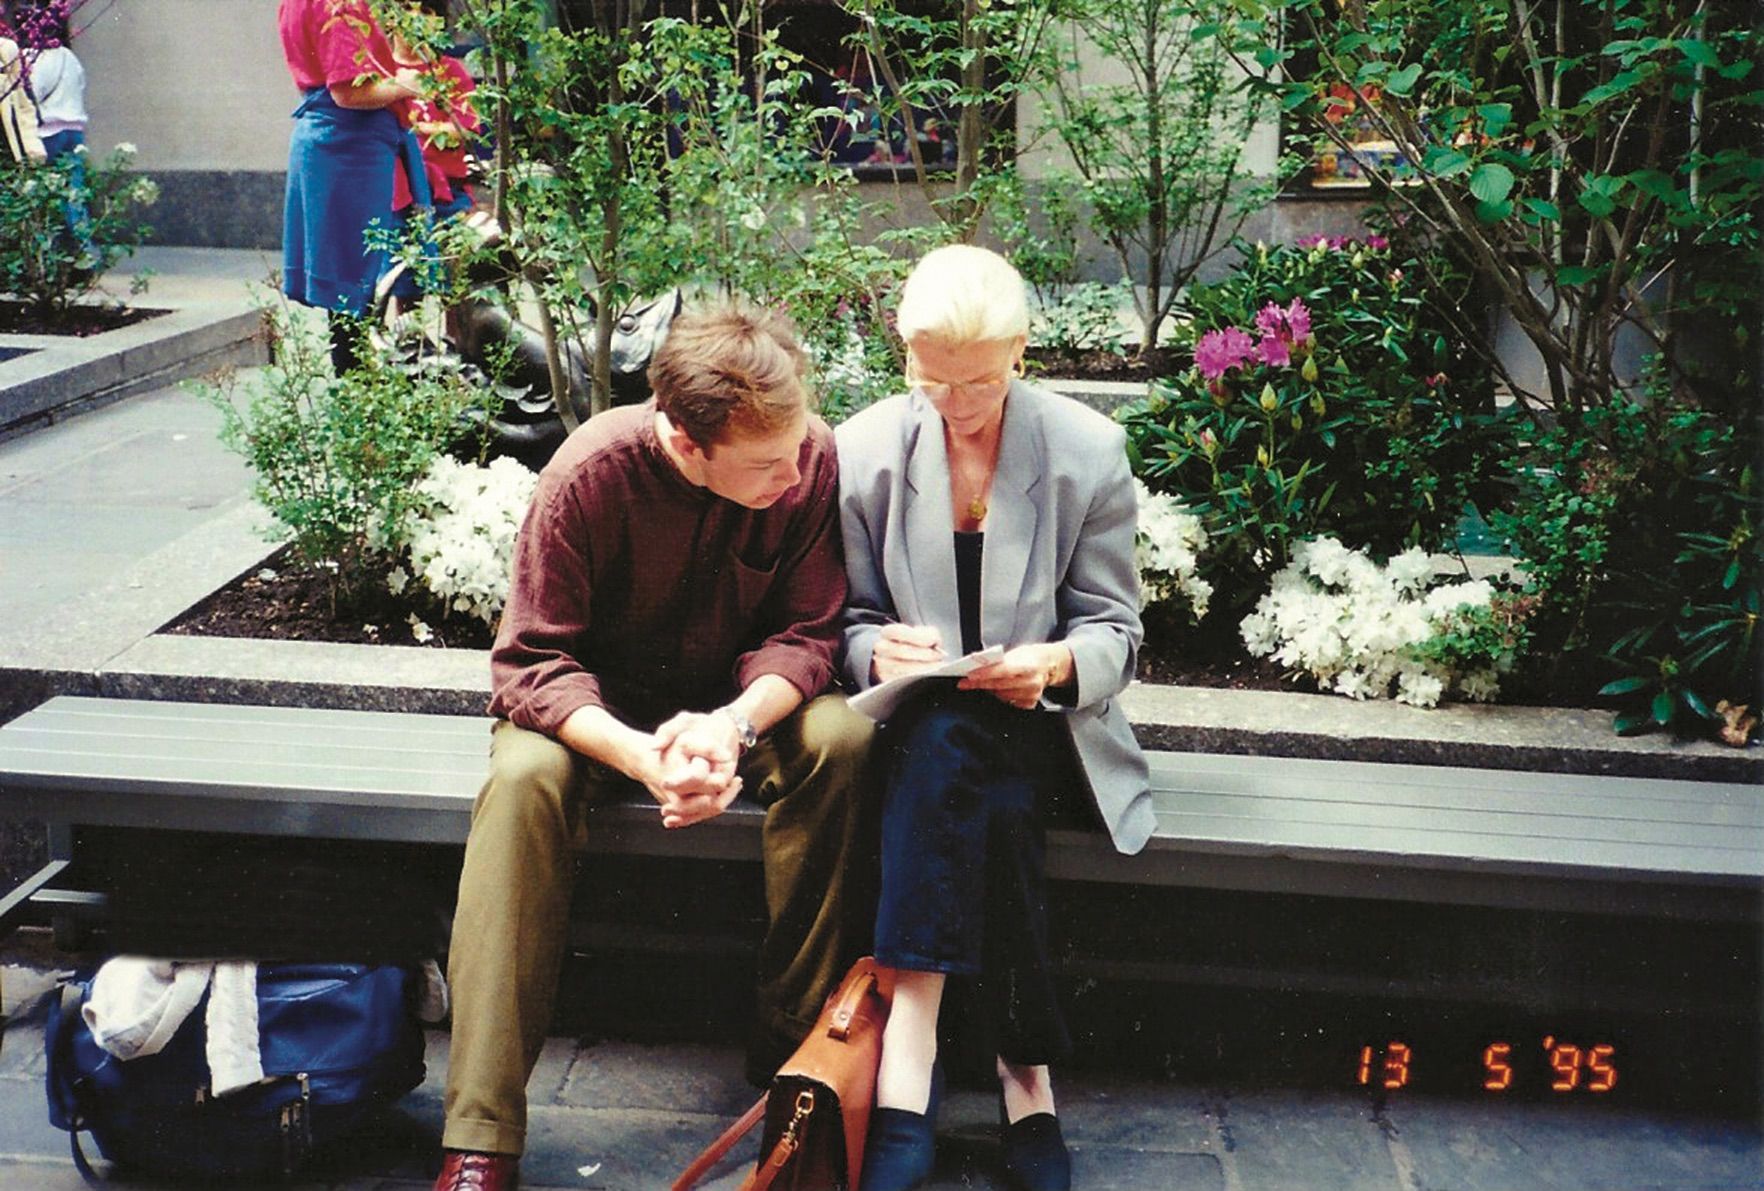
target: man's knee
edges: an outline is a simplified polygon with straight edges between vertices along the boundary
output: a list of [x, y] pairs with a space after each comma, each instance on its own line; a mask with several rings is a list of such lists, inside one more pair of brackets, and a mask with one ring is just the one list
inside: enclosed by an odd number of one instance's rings
[[584, 778], [580, 757], [554, 738], [507, 723], [498, 724], [492, 743], [489, 775], [473, 809], [472, 830], [511, 830], [523, 836], [572, 835], [582, 792], [578, 787]]
[[867, 767], [875, 723], [847, 706], [842, 696], [822, 696], [806, 704], [773, 731], [774, 760], [755, 788], [755, 797], [768, 808], [768, 836], [800, 831], [843, 838], [851, 834], [862, 817], [871, 778]]
[[874, 720], [851, 709], [843, 695], [822, 695], [805, 705], [800, 715], [799, 746], [803, 754], [818, 766], [830, 766], [852, 772], [862, 768], [868, 759], [876, 727]]

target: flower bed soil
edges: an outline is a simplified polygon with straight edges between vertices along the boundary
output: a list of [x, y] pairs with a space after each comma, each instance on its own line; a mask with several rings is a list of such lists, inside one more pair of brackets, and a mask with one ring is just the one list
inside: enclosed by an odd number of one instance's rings
[[[361, 593], [333, 614], [329, 587], [323, 573], [299, 565], [285, 547], [256, 570], [221, 588], [160, 631], [180, 635], [484, 649], [491, 647], [494, 633], [482, 623], [456, 616], [443, 617], [433, 605], [411, 597], [413, 588], [396, 597], [381, 585]], [[1164, 648], [1160, 640], [1176, 636], [1162, 631], [1155, 614], [1149, 622], [1150, 634], [1139, 660], [1139, 677], [1144, 681], [1204, 687], [1315, 692], [1317, 686], [1307, 677], [1287, 678], [1279, 667], [1263, 659], [1250, 658], [1228, 641], [1219, 651]], [[430, 627], [432, 638], [418, 641], [408, 619], [413, 615]]]
[[154, 308], [81, 305], [72, 307], [59, 316], [43, 314], [34, 307], [15, 301], [0, 301], [0, 333], [62, 336], [83, 338], [131, 325], [165, 314], [170, 311]]
[[1025, 353], [1026, 364], [1031, 377], [1045, 376], [1071, 380], [1125, 382], [1145, 382], [1162, 373], [1160, 362], [1133, 355], [1119, 356], [1103, 351], [1072, 353], [1031, 346]]
[[[378, 583], [333, 607], [327, 575], [298, 563], [286, 546], [256, 570], [234, 580], [160, 630], [168, 634], [390, 645], [425, 645], [441, 647], [486, 649], [492, 644], [493, 632], [480, 622], [455, 616], [443, 616], [432, 603], [413, 598], [413, 589], [398, 597]], [[413, 616], [430, 627], [431, 638], [419, 641], [409, 617]]]
[[[296, 563], [289, 548], [283, 548], [256, 570], [231, 582], [160, 630], [177, 635], [481, 649], [493, 644], [493, 630], [476, 620], [443, 613], [413, 586], [397, 597], [378, 583], [333, 610], [326, 575]], [[1319, 688], [1309, 675], [1292, 675], [1267, 659], [1250, 657], [1223, 624], [1204, 633], [1187, 630], [1175, 615], [1153, 608], [1146, 616], [1147, 638], [1138, 658], [1138, 677], [1145, 682], [1209, 688], [1317, 693]], [[1598, 679], [1589, 671], [1570, 669], [1549, 677], [1513, 675], [1504, 680], [1500, 703], [1542, 706], [1585, 707], [1603, 704], [1595, 695]], [[419, 641], [411, 617], [428, 626], [430, 636]]]

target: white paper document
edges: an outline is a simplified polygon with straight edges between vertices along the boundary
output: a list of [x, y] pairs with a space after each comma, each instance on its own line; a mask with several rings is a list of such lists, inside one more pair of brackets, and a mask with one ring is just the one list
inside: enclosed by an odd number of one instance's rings
[[921, 685], [933, 680], [959, 678], [985, 665], [998, 661], [1003, 655], [1004, 647], [995, 645], [922, 671], [881, 683], [849, 698], [850, 707], [879, 722], [885, 722], [907, 698], [920, 691]]

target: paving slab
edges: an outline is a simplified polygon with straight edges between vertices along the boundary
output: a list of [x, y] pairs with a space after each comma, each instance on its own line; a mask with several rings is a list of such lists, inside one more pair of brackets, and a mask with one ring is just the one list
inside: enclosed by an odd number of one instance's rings
[[679, 1044], [648, 1045], [608, 1040], [581, 1049], [554, 1103], [565, 1106], [584, 1107], [617, 1105], [625, 1108], [670, 1111], [686, 1104], [701, 1112], [733, 1119], [750, 1107], [758, 1093], [744, 1080], [742, 1056], [726, 1047]]
[[237, 573], [245, 555], [260, 556], [269, 549], [256, 529], [266, 519], [249, 502], [250, 476], [242, 461], [217, 443], [218, 416], [200, 397], [171, 387], [54, 428], [0, 444], [0, 576], [10, 620], [0, 639], [0, 660], [12, 665], [91, 667], [164, 624], [171, 603], [190, 604]]
[[1392, 1103], [1388, 1114], [1393, 1133], [1411, 1158], [1414, 1187], [1438, 1191], [1708, 1191], [1764, 1188], [1764, 1161], [1756, 1123], [1601, 1105], [1547, 1102], [1518, 1106], [1416, 1097]]
[[1234, 1185], [1264, 1191], [1316, 1191], [1321, 1188], [1351, 1188], [1355, 1191], [1416, 1191], [1401, 1180], [1382, 1133], [1365, 1099], [1333, 1093], [1312, 1091], [1240, 1093], [1222, 1090], [1214, 1101], [1219, 1130], [1230, 1157]]

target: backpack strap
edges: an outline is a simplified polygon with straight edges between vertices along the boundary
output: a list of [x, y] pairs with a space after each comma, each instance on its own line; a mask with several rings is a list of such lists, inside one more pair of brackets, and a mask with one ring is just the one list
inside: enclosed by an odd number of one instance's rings
[[746, 1112], [696, 1158], [672, 1185], [671, 1191], [690, 1191], [711, 1169], [715, 1167], [740, 1140], [763, 1120], [768, 1096], [763, 1094]]

